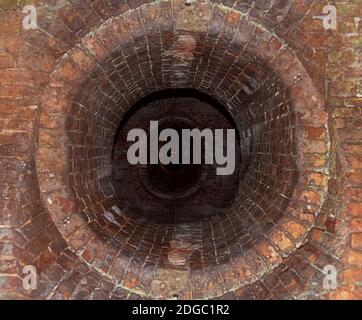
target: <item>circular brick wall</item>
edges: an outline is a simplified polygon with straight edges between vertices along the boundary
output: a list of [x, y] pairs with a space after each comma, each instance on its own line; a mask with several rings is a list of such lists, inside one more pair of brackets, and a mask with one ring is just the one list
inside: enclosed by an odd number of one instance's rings
[[[302, 64], [290, 48], [280, 39], [238, 11], [207, 3], [198, 3], [197, 8], [185, 6], [176, 11], [167, 11], [160, 3], [150, 3], [110, 19], [86, 35], [61, 58], [52, 73], [41, 109], [39, 136], [50, 136], [46, 143], [41, 138], [37, 151], [36, 160], [41, 196], [56, 226], [72, 251], [96, 271], [105, 275], [118, 286], [146, 297], [179, 298], [210, 298], [222, 296], [258, 279], [275, 268], [301, 245], [312, 226], [324, 200], [328, 169], [312, 162], [315, 152], [328, 152], [328, 136], [322, 98], [317, 92]], [[231, 184], [234, 188], [230, 205], [216, 214], [205, 214], [202, 219], [178, 221], [171, 217], [157, 221], [132, 209], [136, 203], [127, 203], [117, 191], [112, 170], [112, 156], [117, 129], [125, 115], [136, 103], [150, 94], [171, 88], [176, 89], [193, 89], [214, 98], [233, 119], [240, 137], [240, 163], [237, 177]], [[210, 186], [203, 191], [209, 198], [215, 191]], [[222, 194], [226, 190], [220, 187], [217, 191]], [[197, 108], [196, 101], [190, 108]]]

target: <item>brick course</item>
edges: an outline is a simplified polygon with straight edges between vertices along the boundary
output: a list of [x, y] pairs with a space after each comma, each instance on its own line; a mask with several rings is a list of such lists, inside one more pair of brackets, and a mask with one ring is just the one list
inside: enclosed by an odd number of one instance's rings
[[[25, 30], [21, 27], [22, 9], [10, 2], [0, 8], [0, 213], [0, 285], [2, 298], [57, 299], [233, 298], [240, 299], [361, 299], [362, 266], [361, 223], [361, 126], [360, 67], [361, 27], [353, 18], [362, 16], [360, 1], [335, 1], [338, 12], [339, 29], [325, 31], [320, 20], [313, 18], [321, 14], [326, 1], [303, 0], [277, 1], [198, 1], [188, 6], [184, 1], [62, 1], [58, 4], [37, 0], [39, 30]], [[190, 205], [192, 220], [172, 219], [177, 212], [173, 206], [164, 208], [166, 217], [158, 221], [134, 211], [135, 204], [124, 202], [122, 178], [113, 159], [115, 136], [122, 120], [138, 102], [153, 93], [168, 90], [192, 89], [216, 99], [233, 121], [225, 123], [238, 129], [240, 142], [240, 164], [237, 178], [218, 182], [207, 176], [210, 186], [201, 189], [204, 198], [212, 204], [232, 196], [233, 200], [221, 213], [200, 218], [196, 205]], [[191, 120], [208, 121], [208, 113], [218, 119], [214, 124], [223, 124], [227, 121], [193, 97], [180, 97], [176, 103], [190, 109], [187, 115]], [[35, 265], [39, 274], [38, 288], [30, 293], [22, 288], [22, 268], [26, 265]], [[336, 290], [323, 289], [323, 268], [327, 265], [336, 266], [339, 284]], [[212, 200], [215, 184], [220, 195]], [[134, 187], [135, 179], [131, 177], [127, 183]], [[162, 115], [162, 103], [155, 108]]]

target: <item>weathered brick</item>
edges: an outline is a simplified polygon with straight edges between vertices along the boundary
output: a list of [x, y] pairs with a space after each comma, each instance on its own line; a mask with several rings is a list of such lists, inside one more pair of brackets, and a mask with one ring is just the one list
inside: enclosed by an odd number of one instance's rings
[[[24, 3], [7, 1], [0, 5], [0, 209], [0, 273], [5, 274], [0, 283], [1, 297], [36, 299], [141, 299], [147, 298], [294, 299], [361, 299], [362, 233], [361, 143], [362, 121], [360, 32], [362, 28], [354, 19], [361, 11], [359, 0], [337, 1], [338, 29], [327, 33], [320, 18], [325, 3], [318, 1], [179, 1], [113, 0], [79, 1], [65, 0], [60, 3], [37, 6], [40, 30], [23, 30], [21, 7]], [[168, 167], [131, 167], [125, 156], [125, 142], [131, 126], [145, 128], [154, 119], [162, 119], [163, 125], [180, 129], [181, 125], [217, 128], [238, 128], [236, 173], [230, 177], [215, 177], [213, 167], [187, 167], [176, 173]], [[20, 285], [21, 266], [36, 265], [40, 276], [38, 290], [26, 293]], [[330, 294], [323, 292], [323, 268], [327, 263], [338, 267], [341, 286]]]

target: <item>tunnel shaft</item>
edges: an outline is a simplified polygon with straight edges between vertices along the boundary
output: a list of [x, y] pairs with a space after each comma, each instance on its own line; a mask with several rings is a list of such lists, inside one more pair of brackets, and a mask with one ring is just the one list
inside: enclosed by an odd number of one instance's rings
[[[331, 265], [339, 271], [348, 270], [348, 263], [359, 264], [358, 235], [352, 238], [352, 258], [343, 258], [349, 247], [344, 241], [349, 233], [357, 234], [360, 208], [353, 180], [359, 183], [358, 136], [353, 127], [359, 125], [360, 109], [346, 107], [358, 94], [345, 95], [330, 79], [339, 67], [323, 41], [330, 35], [314, 23], [309, 11], [318, 12], [320, 5], [297, 1], [83, 1], [62, 1], [62, 5], [42, 4], [39, 16], [40, 29], [19, 35], [28, 39], [16, 62], [24, 70], [37, 70], [26, 78], [34, 95], [19, 94], [13, 101], [30, 124], [31, 142], [21, 146], [25, 158], [16, 155], [12, 162], [8, 161], [14, 148], [4, 148], [0, 161], [9, 172], [21, 174], [16, 210], [7, 203], [11, 188], [6, 187], [0, 202], [7, 215], [1, 225], [10, 226], [12, 243], [18, 242], [17, 247], [2, 247], [16, 256], [16, 268], [34, 264], [40, 277], [40, 287], [27, 293], [9, 277], [3, 284], [10, 296], [50, 299], [215, 299], [332, 298], [341, 294], [358, 294], [358, 290], [347, 285], [334, 292], [323, 288], [323, 267]], [[217, 164], [130, 164], [126, 154], [131, 144], [126, 138], [132, 129], [143, 129], [150, 139], [149, 129], [151, 121], [157, 121], [160, 129], [172, 129], [179, 134], [184, 129], [235, 130], [235, 167], [231, 175], [217, 175]], [[21, 129], [13, 138], [23, 142], [25, 130]], [[344, 100], [340, 109], [331, 106]], [[8, 61], [0, 55], [0, 66]], [[12, 175], [4, 174], [6, 185]], [[19, 271], [5, 268], [5, 274]], [[8, 140], [6, 131], [0, 140]], [[27, 62], [25, 51], [31, 51]], [[352, 219], [345, 212], [348, 206]]]

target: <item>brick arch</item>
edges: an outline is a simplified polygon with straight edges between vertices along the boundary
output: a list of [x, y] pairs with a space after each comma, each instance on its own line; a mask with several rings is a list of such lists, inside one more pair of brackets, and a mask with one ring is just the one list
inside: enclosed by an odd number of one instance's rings
[[[226, 283], [226, 288], [206, 289], [205, 296], [218, 296], [258, 279], [261, 275], [280, 264], [282, 257], [290, 255], [303, 241], [309, 229], [313, 226], [315, 214], [319, 211], [324, 199], [317, 194], [316, 189], [325, 193], [327, 168], [311, 167], [306, 165], [311, 154], [328, 152], [328, 134], [325, 126], [326, 116], [323, 110], [323, 100], [316, 91], [308, 74], [291, 49], [261, 26], [257, 25], [248, 17], [243, 18], [240, 26], [238, 22], [242, 15], [237, 11], [226, 11], [220, 6], [214, 6], [217, 13], [225, 19], [225, 27], [223, 31], [226, 38], [232, 38], [236, 30], [239, 37], [238, 44], [268, 64], [287, 88], [296, 116], [297, 130], [298, 164], [301, 174], [287, 209], [288, 214], [280, 220], [273, 230], [271, 240], [263, 240], [245, 257], [239, 257], [231, 264], [224, 265], [221, 274]], [[69, 168], [68, 160], [72, 150], [63, 146], [69, 138], [66, 133], [68, 113], [72, 111], [70, 103], [75, 91], [97, 64], [102, 64], [107, 58], [107, 54], [116, 50], [130, 39], [129, 31], [142, 33], [144, 29], [133, 19], [141, 12], [147, 15], [152, 25], [162, 6], [158, 4], [145, 4], [138, 9], [107, 20], [95, 31], [83, 37], [82, 41], [67, 52], [52, 73], [50, 83], [44, 96], [42, 108], [40, 136], [51, 133], [56, 141], [52, 142], [52, 162], [46, 152], [50, 145], [40, 143], [36, 155], [39, 182], [43, 201], [58, 228], [75, 252], [84, 247], [92, 234], [88, 226], [82, 223], [76, 237], [68, 238], [69, 231], [63, 223], [77, 208], [74, 194], [69, 187], [71, 183], [66, 174]], [[175, 25], [186, 35], [198, 31], [209, 22], [210, 16], [194, 17], [195, 30], [189, 25]], [[200, 284], [207, 279], [205, 285], [211, 287], [215, 280], [215, 274], [221, 270], [215, 269], [203, 275], [195, 275], [193, 281]], [[121, 285], [128, 289], [147, 295], [130, 281], [121, 281]], [[231, 113], [238, 113], [232, 99], [226, 101], [224, 96], [217, 97], [229, 107]], [[181, 41], [182, 61], [188, 60], [187, 49], [190, 43]], [[321, 134], [317, 137], [324, 136], [326, 140], [319, 140], [309, 133], [313, 128]], [[206, 13], [211, 7], [206, 4], [200, 4], [199, 10]], [[51, 129], [43, 120], [55, 117]], [[161, 282], [174, 274], [165, 270]], [[159, 25], [161, 30], [170, 31], [170, 24]], [[96, 243], [95, 247], [104, 248], [104, 243], [95, 239]], [[294, 240], [294, 245], [288, 245], [286, 234]], [[190, 298], [190, 292], [177, 292], [186, 298]], [[263, 262], [260, 268], [254, 268], [262, 257]], [[220, 31], [216, 23], [213, 30], [217, 35]], [[316, 142], [316, 149], [311, 149], [311, 142]], [[54, 105], [53, 98], [62, 96]], [[116, 282], [120, 280], [111, 276]], [[163, 17], [167, 13], [162, 11]], [[233, 282], [237, 278], [237, 285]]]

